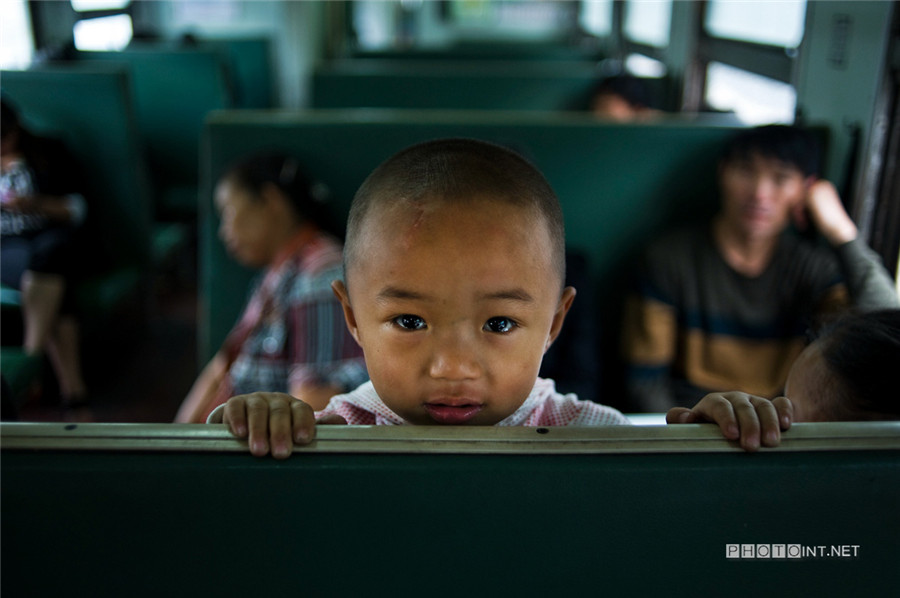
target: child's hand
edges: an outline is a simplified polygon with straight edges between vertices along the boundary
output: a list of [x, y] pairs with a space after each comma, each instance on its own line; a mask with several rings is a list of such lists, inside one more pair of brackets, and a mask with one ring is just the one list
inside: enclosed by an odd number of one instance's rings
[[761, 445], [770, 447], [779, 446], [781, 430], [788, 430], [793, 420], [793, 406], [786, 397], [778, 397], [773, 401], [741, 392], [709, 393], [691, 409], [679, 407], [673, 408], [667, 413], [666, 420], [668, 424], [713, 422], [718, 424], [725, 437], [731, 440], [739, 440], [742, 447], [748, 451], [756, 451]]
[[228, 427], [232, 434], [240, 438], [247, 438], [251, 454], [259, 457], [264, 456], [271, 451], [272, 456], [279, 459], [287, 458], [291, 454], [293, 444], [308, 444], [315, 438], [316, 422], [313, 410], [309, 405], [287, 394], [259, 392], [231, 397], [225, 405], [222, 420]]

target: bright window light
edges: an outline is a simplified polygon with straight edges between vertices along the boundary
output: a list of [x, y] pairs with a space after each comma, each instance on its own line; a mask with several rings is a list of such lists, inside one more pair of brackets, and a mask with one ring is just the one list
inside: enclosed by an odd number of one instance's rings
[[713, 109], [725, 111], [733, 111], [740, 120], [749, 125], [758, 125], [774, 123], [789, 124], [794, 122], [796, 103], [796, 91], [791, 85], [724, 64], [713, 62], [708, 66], [707, 75], [706, 102]]
[[661, 78], [666, 76], [667, 70], [665, 63], [641, 54], [630, 54], [625, 61], [625, 70], [630, 73], [638, 77], [647, 78]]
[[26, 0], [2, 0], [0, 4], [0, 49], [0, 68], [7, 69], [23, 69], [29, 66], [33, 55], [33, 43], [30, 18], [26, 5]]
[[70, 0], [72, 8], [79, 12], [102, 10], [116, 10], [124, 8], [130, 4], [132, 0]]
[[669, 46], [672, 6], [672, 0], [643, 1], [637, 0], [627, 0], [624, 21], [624, 30], [626, 37], [632, 41], [662, 48]]
[[132, 39], [133, 31], [131, 16], [126, 15], [117, 15], [113, 16], [81, 20], [76, 23], [73, 30], [76, 49], [91, 51], [112, 51], [124, 49]]
[[711, 36], [790, 48], [797, 48], [803, 38], [807, 0], [711, 0], [708, 4], [705, 28]]
[[612, 0], [586, 0], [581, 3], [581, 11], [579, 17], [580, 22], [583, 28], [588, 32], [599, 37], [604, 37], [609, 36], [612, 32], [612, 26], [613, 4]]

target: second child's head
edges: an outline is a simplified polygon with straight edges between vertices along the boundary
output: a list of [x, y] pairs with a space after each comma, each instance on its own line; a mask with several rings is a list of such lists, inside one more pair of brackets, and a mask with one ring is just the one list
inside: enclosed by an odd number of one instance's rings
[[423, 143], [403, 150], [379, 166], [359, 188], [350, 211], [345, 248], [345, 283], [334, 283], [351, 332], [362, 347], [372, 383], [386, 405], [412, 424], [496, 424], [513, 413], [527, 398], [535, 382], [544, 353], [558, 334], [576, 291], [564, 287], [564, 229], [560, 204], [548, 183], [536, 168], [517, 154], [499, 146], [475, 140], [449, 139]]
[[900, 309], [888, 309], [876, 311], [846, 314], [826, 326], [817, 339], [802, 352], [791, 368], [784, 393], [794, 405], [794, 420], [799, 422], [812, 421], [849, 421], [900, 420], [900, 401], [897, 397], [895, 374], [900, 358]]

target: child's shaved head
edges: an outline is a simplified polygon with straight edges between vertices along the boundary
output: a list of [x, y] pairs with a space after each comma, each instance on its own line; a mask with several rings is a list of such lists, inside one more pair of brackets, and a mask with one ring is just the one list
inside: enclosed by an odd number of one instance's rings
[[345, 246], [345, 269], [348, 277], [354, 263], [365, 248], [360, 246], [364, 224], [374, 209], [383, 207], [420, 209], [429, 204], [459, 204], [487, 200], [501, 202], [530, 210], [545, 221], [552, 243], [553, 261], [560, 275], [560, 287], [565, 277], [565, 238], [562, 212], [557, 197], [543, 175], [528, 161], [513, 151], [491, 143], [468, 139], [444, 139], [421, 143], [402, 150], [377, 167], [356, 192], [350, 211]]

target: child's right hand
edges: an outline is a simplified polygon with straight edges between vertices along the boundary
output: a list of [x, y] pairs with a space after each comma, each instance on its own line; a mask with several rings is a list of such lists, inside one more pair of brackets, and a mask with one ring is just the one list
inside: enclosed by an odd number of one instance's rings
[[279, 459], [287, 458], [291, 454], [294, 442], [300, 445], [308, 444], [315, 438], [316, 428], [316, 421], [313, 410], [309, 405], [287, 394], [277, 393], [257, 392], [230, 398], [225, 405], [221, 422], [226, 424], [232, 434], [240, 438], [247, 438], [251, 454], [258, 457], [264, 456], [271, 451], [272, 456]]

